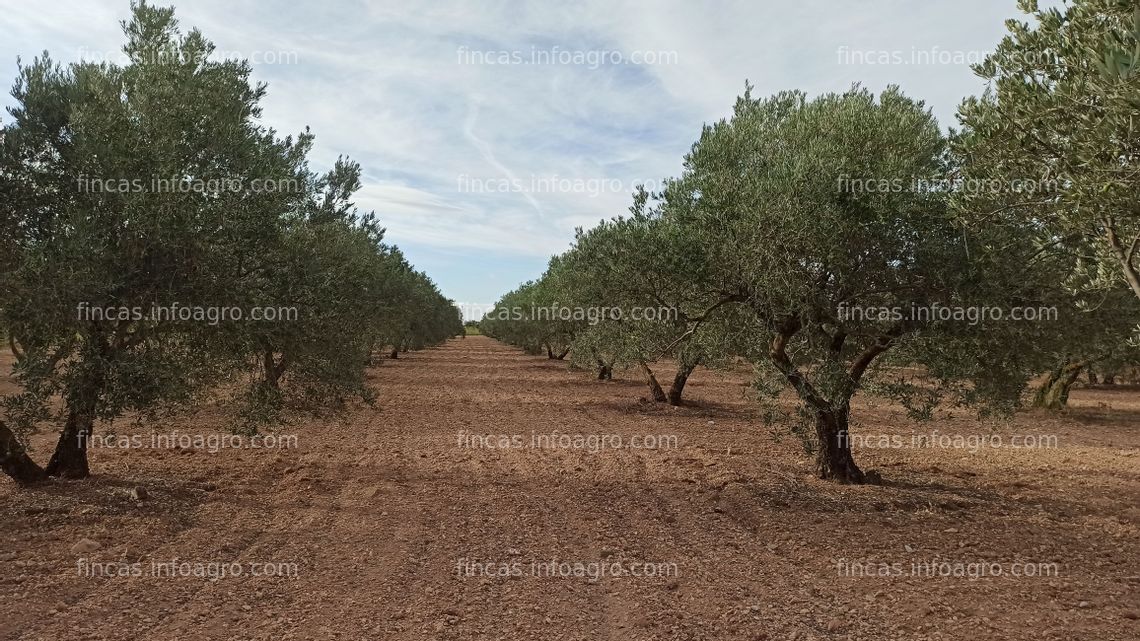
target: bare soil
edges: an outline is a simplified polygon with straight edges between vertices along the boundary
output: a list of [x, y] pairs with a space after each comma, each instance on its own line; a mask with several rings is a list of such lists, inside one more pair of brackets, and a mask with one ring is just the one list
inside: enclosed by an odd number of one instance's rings
[[[1123, 387], [1074, 390], [1070, 409], [1057, 415], [1025, 412], [1012, 421], [985, 423], [960, 410], [917, 425], [896, 405], [859, 400], [853, 418], [859, 464], [882, 472], [882, 486], [842, 487], [814, 479], [800, 440], [783, 428], [765, 425], [748, 394], [748, 372], [695, 372], [686, 391], [687, 405], [676, 409], [644, 402], [645, 388], [632, 371], [610, 383], [476, 335], [381, 364], [369, 374], [380, 396], [376, 407], [356, 407], [343, 419], [283, 425], [276, 436], [297, 435], [296, 447], [210, 450], [200, 447], [94, 448], [92, 479], [24, 489], [0, 480], [0, 639], [575, 639], [769, 639], [828, 640], [1001, 639], [1135, 641], [1140, 632], [1140, 389]], [[151, 434], [219, 435], [218, 408], [206, 408], [196, 416], [157, 424], [116, 423], [113, 430], [149, 443]], [[467, 435], [518, 436], [519, 447], [481, 447]], [[192, 573], [223, 564], [243, 573], [218, 579]], [[47, 460], [55, 435], [35, 439], [36, 459]], [[605, 448], [575, 447], [574, 437], [605, 436]], [[659, 435], [657, 448], [630, 448], [631, 438]], [[532, 435], [554, 433], [543, 447], [530, 447]], [[152, 564], [173, 562], [181, 569], [164, 574]], [[1013, 438], [1036, 440], [1037, 447], [1013, 447]]]

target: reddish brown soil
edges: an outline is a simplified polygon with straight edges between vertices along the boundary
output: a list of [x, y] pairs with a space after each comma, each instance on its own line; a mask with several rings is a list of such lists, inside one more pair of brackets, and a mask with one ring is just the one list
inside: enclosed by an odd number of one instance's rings
[[[342, 421], [311, 421], [280, 429], [299, 438], [294, 450], [94, 450], [92, 479], [24, 490], [0, 480], [0, 639], [582, 639], [868, 639], [1140, 640], [1140, 389], [1075, 390], [1070, 410], [1054, 417], [1029, 412], [1003, 424], [984, 424], [961, 412], [916, 426], [892, 405], [859, 403], [854, 424], [858, 435], [995, 434], [1055, 436], [1056, 448], [858, 448], [860, 464], [883, 472], [883, 486], [841, 487], [814, 479], [797, 437], [764, 424], [746, 393], [747, 374], [697, 371], [687, 389], [688, 406], [675, 409], [638, 402], [645, 390], [631, 372], [609, 384], [478, 336], [383, 363], [370, 374], [381, 398], [375, 408], [358, 408]], [[483, 449], [459, 446], [459, 432], [529, 436], [554, 431], [569, 435], [674, 435], [678, 446], [658, 449]], [[296, 577], [122, 577], [85, 575], [79, 559], [141, 567], [175, 558], [192, 563], [296, 563]], [[668, 576], [537, 576], [531, 561], [659, 565]], [[120, 434], [211, 433], [221, 421], [206, 410], [199, 417], [144, 427], [116, 423]], [[1003, 576], [923, 576], [910, 564], [934, 559], [949, 569], [1001, 567]], [[460, 558], [517, 568], [519, 576], [460, 576]], [[1012, 576], [1016, 563], [1053, 564], [1053, 576]], [[53, 434], [36, 439], [36, 458], [47, 459]], [[875, 576], [879, 563], [902, 568], [900, 576]], [[82, 538], [101, 545], [91, 553], [71, 551]], [[135, 486], [147, 490], [143, 501], [129, 496]]]

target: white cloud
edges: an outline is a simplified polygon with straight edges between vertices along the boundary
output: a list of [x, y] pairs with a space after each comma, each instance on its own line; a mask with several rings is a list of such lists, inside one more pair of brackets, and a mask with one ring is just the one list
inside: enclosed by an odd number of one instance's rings
[[[566, 248], [575, 227], [626, 212], [633, 184], [675, 174], [702, 124], [727, 115], [748, 78], [760, 95], [797, 87], [812, 93], [843, 90], [857, 80], [876, 91], [893, 82], [915, 97], [925, 98], [947, 127], [961, 97], [980, 90], [980, 81], [963, 65], [842, 65], [838, 48], [914, 51], [987, 51], [1001, 38], [1004, 18], [1016, 15], [1014, 0], [967, 0], [921, 3], [898, 0], [697, 3], [675, 0], [653, 4], [600, 0], [575, 3], [340, 1], [313, 3], [200, 0], [177, 7], [182, 26], [198, 26], [221, 50], [295, 57], [295, 64], [255, 65], [255, 79], [270, 82], [263, 120], [285, 134], [310, 125], [317, 137], [314, 167], [331, 164], [338, 154], [347, 153], [365, 166], [365, 189], [357, 200], [364, 208], [375, 208], [394, 243], [479, 250], [489, 256], [541, 256]], [[79, 50], [116, 52], [121, 44], [117, 21], [128, 16], [127, 0], [64, 1], [34, 5], [23, 0], [0, 0], [6, 27], [0, 57], [9, 78], [14, 78], [16, 54], [29, 58], [46, 48], [65, 61]], [[665, 52], [676, 60], [657, 65], [467, 64], [475, 52], [504, 50], [526, 55], [555, 48], [560, 52]], [[618, 181], [622, 187], [595, 194], [547, 189], [474, 194], [462, 190], [462, 179], [515, 179], [526, 185], [534, 178], [553, 177], [586, 181]]]

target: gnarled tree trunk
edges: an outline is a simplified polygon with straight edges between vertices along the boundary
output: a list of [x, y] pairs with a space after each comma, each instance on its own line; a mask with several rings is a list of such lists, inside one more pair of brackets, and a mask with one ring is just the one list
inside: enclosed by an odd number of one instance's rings
[[840, 409], [816, 410], [816, 431], [819, 447], [816, 457], [816, 467], [819, 478], [851, 484], [861, 484], [866, 482], [866, 476], [856, 464], [851, 451], [851, 443], [848, 431], [849, 410], [845, 408]]
[[675, 406], [680, 406], [683, 391], [688, 379], [695, 367], [696, 366], [683, 366], [678, 369], [667, 395], [668, 404]]
[[652, 371], [644, 361], [640, 361], [639, 365], [646, 378], [647, 387], [654, 402], [667, 402], [667, 397]]
[[263, 366], [264, 384], [270, 389], [275, 390], [279, 390], [279, 382], [287, 367], [287, 359], [283, 356], [280, 362], [276, 360], [273, 350], [268, 349], [263, 352]]
[[84, 399], [77, 402], [75, 407], [68, 410], [68, 417], [61, 433], [54, 452], [45, 470], [48, 476], [78, 479], [89, 477], [89, 469], [87, 455], [87, 447], [92, 431], [94, 419], [94, 401], [88, 401]]
[[1046, 380], [1038, 389], [1034, 399], [1034, 406], [1051, 410], [1058, 410], [1066, 407], [1071, 387], [1078, 377], [1083, 369], [1088, 366], [1089, 361], [1079, 361], [1075, 362], [1067, 362], [1051, 372]]
[[46, 475], [43, 469], [28, 456], [23, 445], [5, 424], [0, 420], [0, 470], [22, 485], [28, 485], [45, 480]]
[[[875, 359], [888, 350], [902, 331], [901, 325], [893, 327], [886, 333], [878, 336], [874, 341], [855, 357], [851, 364], [845, 390], [829, 398], [821, 394], [795, 365], [786, 350], [789, 341], [802, 328], [801, 319], [793, 316], [785, 319], [780, 325], [769, 346], [769, 356], [772, 362], [797, 392], [804, 404], [815, 414], [817, 443], [816, 466], [819, 477], [823, 479], [855, 484], [880, 481], [876, 472], [864, 473], [854, 462], [848, 430], [851, 400], [857, 391], [864, 375]], [[846, 335], [837, 334], [833, 339], [833, 354], [839, 356]]]

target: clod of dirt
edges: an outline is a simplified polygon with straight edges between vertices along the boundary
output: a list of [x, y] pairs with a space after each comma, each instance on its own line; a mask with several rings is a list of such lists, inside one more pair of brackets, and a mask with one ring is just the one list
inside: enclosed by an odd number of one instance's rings
[[91, 553], [101, 548], [101, 544], [91, 539], [83, 538], [78, 541], [70, 548], [72, 553], [79, 554]]

